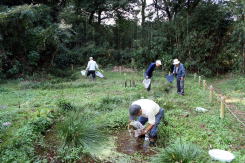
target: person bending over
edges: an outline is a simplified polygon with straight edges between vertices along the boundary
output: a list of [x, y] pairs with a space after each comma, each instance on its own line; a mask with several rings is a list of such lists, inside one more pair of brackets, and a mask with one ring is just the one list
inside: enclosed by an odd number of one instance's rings
[[157, 137], [158, 127], [158, 126], [163, 118], [164, 118], [164, 109], [162, 108], [160, 108], [160, 106], [152, 100], [146, 99], [139, 99], [141, 100], [134, 101], [129, 108], [130, 122], [136, 120], [134, 119], [138, 118], [138, 121], [143, 125], [145, 125], [147, 123], [146, 127], [143, 129], [140, 135], [144, 135], [148, 134], [150, 139], [150, 144], [153, 145], [154, 145]]

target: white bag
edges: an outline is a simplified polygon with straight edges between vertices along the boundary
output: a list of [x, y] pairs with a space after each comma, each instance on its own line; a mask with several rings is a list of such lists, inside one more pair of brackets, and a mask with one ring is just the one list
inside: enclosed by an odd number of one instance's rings
[[129, 125], [134, 127], [136, 129], [143, 129], [145, 127], [138, 121], [132, 121], [132, 123], [131, 121]]
[[204, 108], [200, 107], [196, 107], [196, 111], [199, 112], [207, 112], [208, 110]]
[[[139, 137], [140, 136], [142, 131], [144, 128], [144, 126], [138, 121], [132, 121], [129, 125], [134, 127], [136, 130], [133, 130], [134, 134], [134, 137]], [[131, 131], [130, 132], [131, 134]]]
[[149, 87], [151, 83], [151, 79], [144, 79], [142, 83], [143, 83], [143, 84], [146, 89], [149, 88]]
[[101, 73], [97, 71], [96, 72], [96, 76], [101, 77], [99, 78], [104, 78], [104, 75]]
[[86, 70], [82, 70], [81, 73], [82, 76], [86, 76]]

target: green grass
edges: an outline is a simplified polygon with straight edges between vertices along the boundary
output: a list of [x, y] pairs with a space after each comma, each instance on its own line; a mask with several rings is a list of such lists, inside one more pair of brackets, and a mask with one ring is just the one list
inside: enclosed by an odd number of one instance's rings
[[[142, 83], [142, 72], [122, 74], [114, 72], [105, 72], [106, 79], [97, 79], [96, 83], [83, 78], [77, 72], [73, 76], [73, 80], [69, 79], [58, 79], [49, 75], [49, 80], [33, 81], [6, 81], [0, 85], [0, 122], [12, 122], [11, 126], [0, 129], [0, 156], [4, 161], [17, 159], [16, 156], [23, 155], [23, 160], [36, 161], [48, 159], [34, 151], [37, 145], [45, 146], [53, 146], [56, 153], [55, 159], [70, 162], [68, 161], [80, 160], [85, 153], [91, 155], [99, 160], [108, 147], [107, 158], [102, 159], [118, 159], [119, 156], [115, 150], [113, 138], [114, 133], [120, 130], [125, 130], [128, 122], [128, 108], [132, 101], [142, 98], [147, 98], [152, 99], [165, 109], [165, 119], [166, 123], [162, 123], [159, 127], [159, 137], [157, 145], [161, 152], [165, 148], [170, 148], [175, 141], [180, 139], [186, 143], [196, 144], [204, 153], [205, 158], [211, 162], [208, 157], [207, 153], [209, 149], [218, 148], [231, 151], [236, 155], [235, 163], [245, 162], [245, 151], [243, 148], [245, 144], [244, 130], [240, 127], [238, 122], [227, 112], [224, 120], [219, 119], [219, 103], [209, 103], [208, 99], [209, 91], [204, 91], [198, 87], [197, 81], [193, 81], [193, 77], [187, 77], [186, 84], [186, 96], [180, 96], [176, 93], [175, 84], [168, 84], [163, 77], [164, 73], [155, 72], [152, 87], [152, 91], [149, 93], [144, 90]], [[82, 133], [83, 129], [89, 130], [90, 126], [102, 126], [99, 131], [107, 134], [107, 140], [111, 140], [108, 146], [104, 141], [88, 146], [95, 146], [96, 150], [89, 149], [84, 150], [83, 146], [92, 139], [99, 140], [96, 136], [90, 134], [91, 137], [83, 139]], [[60, 139], [57, 146], [49, 142], [45, 142], [45, 134], [47, 127], [47, 118], [52, 123], [53, 129], [54, 137]], [[19, 153], [21, 148], [16, 148], [15, 143], [17, 139], [20, 142], [34, 134], [25, 147], [33, 150], [33, 153]], [[131, 156], [119, 155], [124, 159], [129, 159], [143, 160], [149, 162], [149, 160], [139, 154], [139, 156]], [[124, 87], [124, 83], [125, 79], [136, 80], [136, 87]], [[195, 107], [203, 107], [209, 110], [207, 113], [196, 113]], [[18, 136], [20, 131], [26, 129], [30, 134], [26, 136]], [[67, 144], [74, 144], [64, 146], [64, 142]], [[237, 87], [241, 88], [239, 82]]]

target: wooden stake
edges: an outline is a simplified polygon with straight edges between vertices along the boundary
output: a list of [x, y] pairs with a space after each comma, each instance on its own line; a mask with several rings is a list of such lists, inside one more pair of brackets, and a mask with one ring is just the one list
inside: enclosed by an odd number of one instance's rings
[[196, 80], [196, 78], [197, 74], [195, 72], [194, 74], [194, 80]]
[[206, 80], [203, 80], [203, 90], [205, 90], [206, 86]]
[[209, 102], [212, 103], [213, 99], [214, 89], [212, 85], [211, 84], [209, 89], [210, 91], [209, 98]]
[[127, 86], [127, 80], [125, 80], [125, 89]]
[[120, 74], [121, 76], [122, 71], [122, 67], [120, 65], [119, 67]]
[[133, 87], [136, 87], [136, 83], [134, 79], [133, 82]]
[[220, 114], [220, 118], [223, 119], [224, 117], [224, 112], [225, 106], [224, 101], [225, 103], [225, 97], [222, 96], [221, 99]]
[[74, 68], [74, 65], [72, 63], [71, 65], [71, 69], [73, 72]]
[[201, 76], [199, 76], [199, 80], [198, 83], [199, 81], [199, 86], [201, 86]]

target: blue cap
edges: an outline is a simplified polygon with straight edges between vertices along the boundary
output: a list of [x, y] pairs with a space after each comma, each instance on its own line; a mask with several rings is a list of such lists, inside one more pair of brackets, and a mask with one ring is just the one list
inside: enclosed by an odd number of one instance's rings
[[134, 104], [129, 107], [130, 120], [134, 120], [138, 114], [141, 109], [141, 106], [136, 104]]

